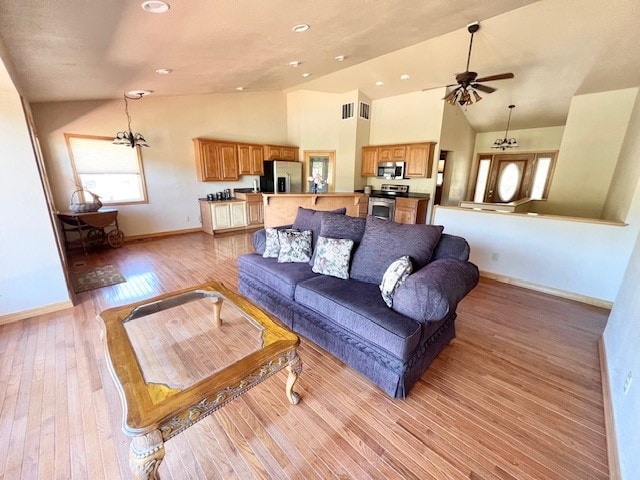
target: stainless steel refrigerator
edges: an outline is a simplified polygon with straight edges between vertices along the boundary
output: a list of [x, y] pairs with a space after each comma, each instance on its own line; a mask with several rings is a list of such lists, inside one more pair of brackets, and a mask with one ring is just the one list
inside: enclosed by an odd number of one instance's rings
[[269, 160], [264, 162], [264, 169], [265, 175], [260, 177], [260, 191], [266, 193], [302, 193], [302, 162], [278, 161]]

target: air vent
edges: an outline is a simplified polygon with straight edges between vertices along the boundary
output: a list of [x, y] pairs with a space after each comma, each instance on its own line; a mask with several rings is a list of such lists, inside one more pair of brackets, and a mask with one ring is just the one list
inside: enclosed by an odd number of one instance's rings
[[370, 105], [360, 101], [359, 106], [359, 118], [367, 120], [371, 119], [370, 118]]
[[354, 104], [352, 101], [351, 103], [347, 103], [342, 105], [342, 120], [349, 119], [354, 117]]

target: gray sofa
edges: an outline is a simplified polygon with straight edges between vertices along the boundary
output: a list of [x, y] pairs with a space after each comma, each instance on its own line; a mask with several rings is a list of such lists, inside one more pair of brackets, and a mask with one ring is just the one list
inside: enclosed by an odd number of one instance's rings
[[[265, 247], [265, 230], [257, 231], [252, 238], [256, 252], [240, 256], [238, 260], [239, 288], [241, 293], [278, 318], [291, 329], [315, 343], [367, 377], [390, 396], [403, 398], [438, 354], [455, 336], [456, 307], [459, 301], [476, 286], [479, 277], [477, 267], [468, 261], [469, 247], [465, 239], [441, 233], [443, 228], [427, 225], [403, 225], [371, 217], [362, 219], [331, 213], [300, 209], [294, 228], [312, 229], [314, 246], [318, 236], [349, 238], [355, 240], [348, 280], [314, 273], [309, 263], [278, 263], [277, 258], [262, 258]], [[398, 288], [393, 297], [393, 307], [389, 308], [382, 299], [379, 288], [381, 278], [390, 262], [403, 255], [409, 255], [414, 264], [414, 271]]]

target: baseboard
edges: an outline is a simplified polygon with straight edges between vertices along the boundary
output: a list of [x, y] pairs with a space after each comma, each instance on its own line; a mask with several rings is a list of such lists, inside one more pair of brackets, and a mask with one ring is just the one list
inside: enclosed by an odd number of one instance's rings
[[598, 346], [600, 362], [603, 396], [603, 401], [607, 447], [609, 471], [609, 476], [611, 480], [621, 480], [619, 464], [619, 458], [617, 446], [611, 398], [610, 395], [610, 384], [608, 372], [608, 364], [605, 345], [602, 336], [598, 340]]
[[509, 284], [559, 297], [568, 299], [591, 305], [603, 308], [611, 309], [614, 303], [612, 302], [597, 298], [566, 291], [528, 282], [523, 280], [503, 275], [485, 271], [481, 271], [480, 274], [483, 277], [498, 281], [499, 282]]
[[65, 300], [65, 301], [31, 309], [0, 316], [0, 325], [12, 323], [18, 321], [36, 316], [67, 309], [73, 307], [71, 300]]
[[125, 236], [125, 242], [141, 241], [144, 240], [157, 238], [190, 233], [198, 232], [202, 232], [201, 226], [196, 228], [186, 229], [161, 232], [152, 233], [133, 236]]

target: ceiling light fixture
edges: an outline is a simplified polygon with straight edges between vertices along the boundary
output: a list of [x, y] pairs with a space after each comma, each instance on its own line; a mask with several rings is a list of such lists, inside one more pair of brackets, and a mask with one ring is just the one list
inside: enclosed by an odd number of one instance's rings
[[410, 77], [410, 75], [406, 74], [401, 74], [400, 77], [401, 80], [405, 81], [409, 79]]
[[143, 2], [142, 2], [141, 6], [143, 10], [152, 13], [166, 13], [170, 8], [169, 4], [161, 0], [148, 0]]
[[126, 91], [125, 96], [130, 99], [139, 99], [143, 97], [149, 95], [154, 92], [150, 90], [132, 90], [127, 92]]
[[[128, 98], [133, 99], [139, 99], [146, 94], [141, 92], [145, 92], [152, 93], [148, 91], [131, 91], [123, 94], [125, 105], [125, 112], [128, 124], [126, 131], [117, 132], [112, 144], [128, 146], [133, 148], [137, 146], [145, 147], [149, 147], [143, 135], [137, 132], [134, 134], [131, 129], [131, 118], [128, 109]], [[132, 93], [138, 93], [138, 96], [128, 96]]]
[[333, 58], [335, 59], [335, 60], [339, 62], [345, 61], [346, 57], [345, 55], [339, 55]]
[[508, 133], [509, 129], [512, 110], [516, 106], [512, 104], [508, 106], [509, 110], [509, 115], [506, 129], [505, 133], [505, 137], [502, 139], [496, 139], [492, 147], [491, 148], [504, 150], [512, 148], [517, 148], [518, 146], [516, 138], [508, 138]]
[[296, 60], [294, 61], [289, 62], [289, 66], [293, 67], [297, 67], [303, 62], [299, 61]]
[[161, 69], [156, 69], [155, 72], [160, 75], [168, 75], [172, 73], [172, 69], [166, 68], [159, 68]]
[[375, 84], [376, 86], [381, 87], [379, 86], [384, 86], [384, 82], [380, 81], [376, 81]]
[[297, 24], [299, 25], [295, 25], [292, 29], [293, 32], [298, 33], [302, 33], [307, 31], [311, 27], [307, 24]]
[[239, 86], [235, 88], [237, 89], [235, 90], [239, 91], [243, 91], [245, 87], [241, 86]]
[[308, 72], [306, 72], [301, 75], [305, 78], [306, 78], [312, 75], [312, 73]]

